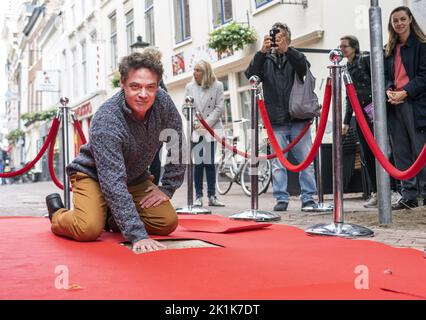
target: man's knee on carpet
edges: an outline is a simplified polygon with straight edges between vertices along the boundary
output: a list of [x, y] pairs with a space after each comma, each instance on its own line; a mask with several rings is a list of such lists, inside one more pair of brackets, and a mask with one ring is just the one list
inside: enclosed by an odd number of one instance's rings
[[[160, 235], [165, 236], [171, 233], [177, 228], [178, 224], [178, 217], [174, 208], [168, 208], [165, 210], [161, 210], [162, 215], [154, 215], [154, 217], [148, 218], [146, 216], [144, 219], [142, 214], [142, 220], [148, 233], [154, 235]], [[110, 231], [117, 232], [121, 232], [113, 216], [109, 214], [105, 228], [105, 230]]]
[[74, 215], [69, 215], [69, 212], [66, 210], [58, 210], [53, 217], [52, 221], [52, 225], [51, 229], [53, 233], [57, 235], [66, 237], [71, 238], [77, 241], [86, 242], [95, 241], [102, 234], [104, 227], [104, 223], [101, 221], [85, 221], [81, 219]]
[[103, 232], [104, 230], [104, 224], [98, 223], [86, 223], [88, 224], [81, 225], [77, 225], [75, 229], [76, 233], [76, 235], [75, 240], [83, 242], [88, 242], [97, 240]]
[[163, 217], [163, 219], [159, 219], [155, 221], [155, 224], [150, 222], [151, 221], [144, 221], [146, 230], [149, 234], [154, 235], [166, 236], [172, 233], [177, 228], [178, 224], [178, 218], [176, 213], [175, 211], [168, 214], [169, 215]]

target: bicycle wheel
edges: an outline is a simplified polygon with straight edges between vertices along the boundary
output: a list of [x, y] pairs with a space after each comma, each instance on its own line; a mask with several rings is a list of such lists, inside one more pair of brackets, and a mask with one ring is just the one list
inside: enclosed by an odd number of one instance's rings
[[[260, 160], [258, 168], [258, 195], [265, 193], [268, 189], [272, 177], [271, 160]], [[244, 165], [241, 175], [241, 185], [244, 192], [247, 196], [251, 196], [251, 184], [250, 165], [250, 161], [247, 161]]]
[[222, 162], [216, 166], [216, 174], [215, 172], [216, 178], [216, 188], [217, 190], [220, 195], [224, 195], [228, 193], [232, 186], [233, 180], [230, 176], [229, 171], [229, 166], [227, 170], [227, 166]]

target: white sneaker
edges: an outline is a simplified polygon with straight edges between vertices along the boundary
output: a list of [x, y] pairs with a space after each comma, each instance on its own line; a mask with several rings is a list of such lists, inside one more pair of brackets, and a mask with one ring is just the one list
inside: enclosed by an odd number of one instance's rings
[[392, 190], [391, 199], [391, 203], [393, 206], [397, 204], [402, 197], [402, 196], [399, 192], [393, 191]]
[[372, 193], [371, 197], [370, 198], [363, 206], [366, 208], [377, 208], [377, 203], [378, 205], [377, 199], [377, 195], [376, 193]]
[[224, 207], [225, 205], [225, 204], [219, 201], [216, 196], [211, 196], [210, 195], [208, 204], [209, 206]]
[[203, 201], [202, 197], [197, 197], [193, 203], [193, 206], [196, 207], [202, 207], [203, 205]]

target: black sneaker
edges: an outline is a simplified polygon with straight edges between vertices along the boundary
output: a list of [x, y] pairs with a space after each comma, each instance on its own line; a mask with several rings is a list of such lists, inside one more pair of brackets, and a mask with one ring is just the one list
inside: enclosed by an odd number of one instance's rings
[[58, 193], [54, 193], [49, 195], [45, 198], [46, 202], [46, 205], [48, 210], [49, 216], [50, 221], [52, 221], [53, 214], [58, 210], [65, 207], [61, 199], [61, 197]]
[[307, 201], [302, 203], [302, 207], [300, 208], [304, 209], [307, 208], [314, 209], [318, 209], [318, 204], [313, 200], [309, 200]]
[[412, 208], [418, 207], [418, 204], [416, 200], [406, 200], [408, 199], [401, 198], [396, 204], [392, 206], [392, 210], [413, 209]]
[[288, 202], [287, 202], [279, 201], [281, 202], [277, 202], [273, 209], [273, 211], [287, 211], [288, 206]]

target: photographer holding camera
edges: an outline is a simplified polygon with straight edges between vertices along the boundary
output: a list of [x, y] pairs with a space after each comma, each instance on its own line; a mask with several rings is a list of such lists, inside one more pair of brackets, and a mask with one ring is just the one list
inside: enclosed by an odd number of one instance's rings
[[[291, 31], [285, 23], [275, 23], [269, 33], [264, 39], [261, 49], [255, 55], [245, 73], [247, 79], [256, 74], [263, 81], [264, 97], [267, 110], [273, 129], [281, 148], [285, 147], [300, 134], [308, 120], [299, 120], [291, 119], [289, 113], [289, 98], [293, 85], [295, 74], [303, 81], [309, 65], [304, 55], [295, 49], [289, 46], [291, 42]], [[276, 158], [272, 160], [273, 180], [273, 195], [277, 202], [273, 211], [286, 211], [288, 206], [289, 194], [287, 190], [288, 180], [286, 168]], [[299, 181], [301, 188], [301, 196], [302, 208], [309, 207], [318, 208], [313, 198], [317, 191], [313, 163], [299, 174]], [[312, 143], [310, 129], [291, 151], [294, 157], [298, 162], [302, 162], [309, 153]]]

